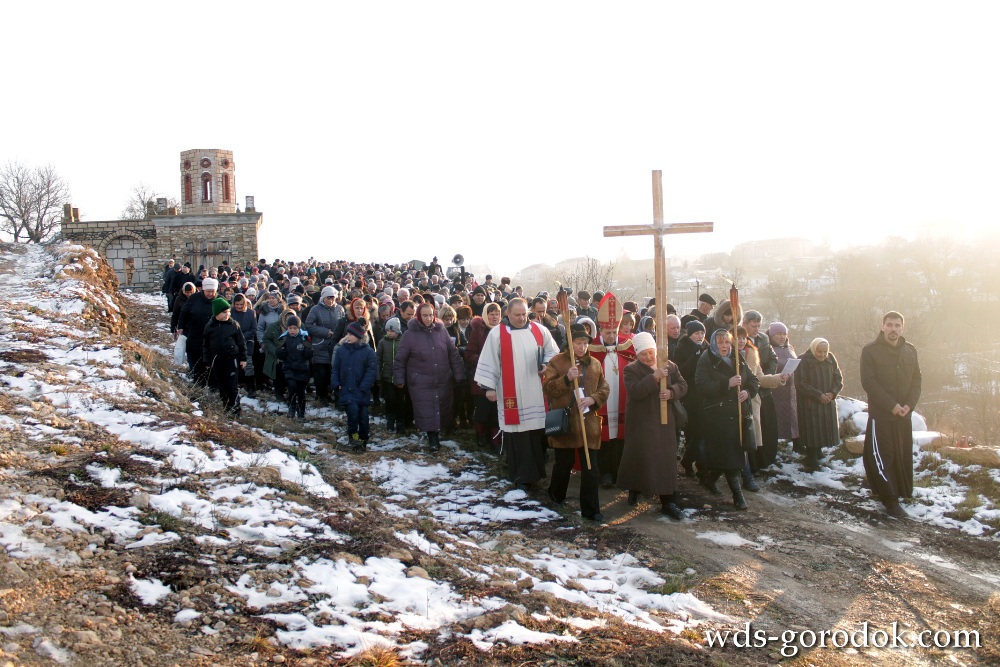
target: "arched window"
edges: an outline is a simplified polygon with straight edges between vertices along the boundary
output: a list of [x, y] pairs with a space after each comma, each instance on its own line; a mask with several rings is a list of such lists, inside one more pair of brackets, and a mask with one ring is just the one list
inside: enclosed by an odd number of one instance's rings
[[193, 192], [192, 179], [190, 174], [185, 174], [184, 179], [184, 203], [189, 205], [193, 203]]
[[231, 194], [230, 175], [228, 173], [223, 175], [223, 203], [231, 203], [232, 199]]
[[203, 203], [208, 203], [212, 202], [212, 177], [210, 173], [207, 172], [202, 174], [202, 199]]

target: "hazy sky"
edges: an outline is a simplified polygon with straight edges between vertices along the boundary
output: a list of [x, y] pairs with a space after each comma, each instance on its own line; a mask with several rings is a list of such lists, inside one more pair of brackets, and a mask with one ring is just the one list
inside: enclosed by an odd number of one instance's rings
[[994, 2], [678, 3], [502, 2], [255, 3], [189, 2], [40, 2], [6, 5], [2, 162], [11, 159], [57, 166], [86, 220], [117, 218], [131, 187], [141, 181], [175, 198], [180, 195], [179, 152], [191, 148], [223, 148], [235, 151], [237, 202], [252, 194], [265, 217], [260, 240], [263, 257], [401, 260], [463, 253], [469, 261], [508, 274], [525, 265], [577, 255], [651, 257], [649, 239], [603, 239], [602, 225], [651, 222], [650, 169], [663, 169], [666, 222], [715, 221], [715, 234], [668, 238], [668, 255], [722, 251], [747, 238], [800, 235], [839, 241], [906, 232], [932, 223], [954, 235], [996, 224], [1000, 215], [1000, 96], [996, 94], [1000, 5]]

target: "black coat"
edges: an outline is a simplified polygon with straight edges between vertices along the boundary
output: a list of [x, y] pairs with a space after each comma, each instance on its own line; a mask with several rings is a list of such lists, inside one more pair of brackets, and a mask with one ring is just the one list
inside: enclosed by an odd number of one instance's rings
[[[740, 406], [737, 400], [739, 389], [728, 387], [729, 380], [735, 375], [735, 366], [731, 366], [710, 349], [700, 356], [696, 370], [695, 389], [702, 401], [700, 418], [705, 444], [705, 455], [707, 467], [714, 470], [725, 471], [743, 470], [745, 459], [744, 448], [751, 449], [754, 436], [752, 404], [750, 400], [758, 393], [758, 380], [740, 358], [740, 375], [742, 379], [742, 388], [748, 392], [750, 398]], [[730, 361], [735, 365], [735, 350], [730, 355]], [[738, 412], [741, 408], [742, 424], [738, 424]], [[742, 441], [740, 432], [742, 425]]]
[[285, 378], [303, 382], [309, 381], [310, 376], [310, 361], [313, 356], [312, 345], [308, 337], [300, 333], [294, 337], [289, 336], [287, 330], [277, 339], [276, 354], [278, 360], [282, 361], [282, 368]]
[[211, 365], [215, 362], [224, 360], [235, 359], [242, 361], [247, 361], [246, 342], [240, 326], [232, 319], [221, 321], [214, 318], [203, 328], [202, 345], [202, 357], [206, 364]]
[[212, 305], [211, 300], [205, 298], [203, 292], [198, 292], [188, 299], [182, 308], [177, 328], [187, 336], [187, 351], [200, 353], [202, 349], [202, 339], [206, 327], [213, 319]]
[[915, 347], [901, 338], [896, 346], [891, 345], [884, 339], [884, 334], [880, 332], [876, 340], [863, 348], [860, 363], [861, 381], [869, 401], [869, 414], [872, 418], [889, 420], [910, 419], [909, 413], [906, 417], [900, 418], [892, 415], [892, 409], [896, 404], [909, 406], [911, 410], [915, 408], [920, 396], [922, 379]]

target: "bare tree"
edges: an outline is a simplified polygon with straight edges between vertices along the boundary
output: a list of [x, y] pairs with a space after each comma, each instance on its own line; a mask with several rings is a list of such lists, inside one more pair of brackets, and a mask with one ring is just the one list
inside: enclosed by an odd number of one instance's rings
[[153, 187], [141, 182], [131, 188], [130, 194], [120, 215], [121, 219], [126, 220], [143, 220], [147, 218], [147, 207], [148, 203], [155, 203], [156, 199], [161, 198], [166, 198], [168, 208], [173, 207], [178, 207], [179, 203], [177, 199], [169, 198], [153, 189]]
[[40, 243], [50, 238], [60, 226], [63, 205], [70, 199], [68, 186], [51, 165], [32, 168], [20, 162], [10, 161], [0, 171], [0, 231], [10, 234], [15, 242], [20, 242], [23, 237], [28, 242]]
[[571, 267], [554, 271], [554, 279], [562, 284], [575, 290], [601, 291], [605, 292], [611, 290], [615, 284], [615, 265], [612, 261], [604, 265], [598, 260], [589, 256], [575, 261]]

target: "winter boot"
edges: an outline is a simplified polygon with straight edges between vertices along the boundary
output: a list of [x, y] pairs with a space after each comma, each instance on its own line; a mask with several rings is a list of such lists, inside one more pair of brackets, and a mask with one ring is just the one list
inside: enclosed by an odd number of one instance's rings
[[429, 444], [429, 449], [431, 453], [436, 453], [440, 450], [439, 432], [427, 432]]
[[351, 447], [351, 451], [355, 453], [362, 453], [366, 451], [366, 442], [361, 440], [358, 433], [352, 433], [350, 436]]
[[395, 417], [387, 416], [386, 421], [386, 427], [390, 433], [396, 430], [396, 421]]
[[671, 494], [669, 495], [661, 495], [660, 498], [662, 507], [661, 509], [661, 513], [675, 520], [679, 521], [683, 520], [684, 516], [681, 510], [675, 501], [675, 495]]
[[733, 494], [734, 505], [739, 510], [748, 510], [748, 505], [745, 500], [741, 484], [741, 476], [739, 471], [726, 472], [726, 479], [730, 489]]
[[717, 486], [718, 473], [708, 473], [700, 478], [700, 482], [701, 486], [710, 492], [714, 496], [721, 496], [721, 492]]
[[476, 432], [476, 444], [478, 448], [483, 449], [487, 448], [488, 444], [487, 439], [485, 432]]
[[637, 491], [632, 490], [628, 492], [627, 503], [630, 506], [635, 506], [638, 502], [640, 493]]
[[745, 490], [752, 492], [756, 492], [761, 489], [754, 478], [752, 470], [748, 460], [744, 466], [742, 473], [742, 485]]

